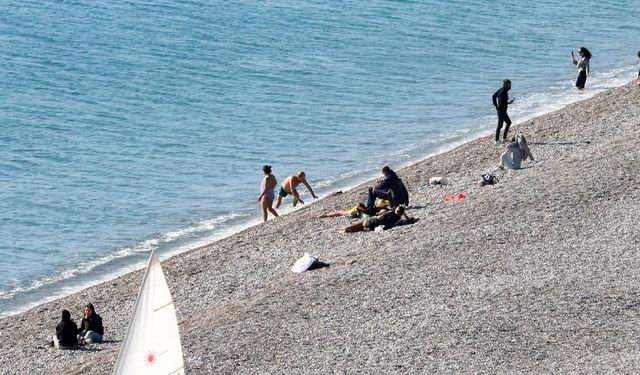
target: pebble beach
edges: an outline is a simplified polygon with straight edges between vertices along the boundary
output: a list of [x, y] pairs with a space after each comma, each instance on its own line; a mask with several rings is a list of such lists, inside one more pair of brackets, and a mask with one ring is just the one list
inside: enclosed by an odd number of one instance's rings
[[[441, 373], [640, 373], [640, 233], [635, 225], [640, 221], [640, 158], [637, 151], [640, 134], [640, 87], [635, 81], [513, 126], [510, 134], [525, 133], [535, 160], [523, 163], [523, 170], [498, 172], [499, 184], [481, 187], [476, 184], [482, 174], [493, 170], [504, 147], [493, 145], [493, 136], [480, 138], [397, 171], [410, 192], [409, 215], [420, 219], [417, 223], [385, 231], [344, 234], [338, 230], [351, 222], [348, 218], [318, 219], [323, 211], [346, 209], [366, 200], [368, 182], [342, 194], [319, 201], [206, 246], [166, 259], [162, 264], [175, 302], [187, 374]], [[0, 320], [0, 374], [111, 374], [144, 271], [140, 270]], [[91, 301], [104, 321], [107, 342], [72, 351], [62, 351], [47, 347], [63, 308], [68, 309], [77, 323], [86, 302]], [[298, 274], [289, 269], [303, 253], [316, 254], [328, 267]], [[429, 177], [446, 176], [448, 185], [430, 186]], [[444, 195], [464, 193], [465, 199], [445, 203]]]

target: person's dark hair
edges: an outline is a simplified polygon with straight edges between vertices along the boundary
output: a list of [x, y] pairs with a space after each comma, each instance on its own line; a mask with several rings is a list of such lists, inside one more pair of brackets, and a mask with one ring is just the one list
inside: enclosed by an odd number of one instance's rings
[[62, 311], [61, 317], [62, 315], [62, 320], [67, 321], [71, 320], [71, 315], [69, 311], [65, 309]]
[[590, 51], [586, 48], [584, 47], [580, 47], [578, 50], [578, 52], [583, 52], [586, 58], [589, 59], [593, 56], [592, 55]]
[[91, 310], [92, 314], [95, 313], [95, 309], [91, 302], [89, 302], [85, 307], [85, 308], [89, 308]]
[[391, 169], [390, 167], [385, 165], [382, 169], [382, 173], [385, 174], [389, 174], [391, 173]]
[[508, 79], [504, 79], [503, 82], [503, 87], [506, 88], [506, 87], [511, 85], [511, 81]]
[[262, 169], [264, 173], [271, 174], [271, 166], [269, 165], [264, 165]]
[[637, 56], [640, 57], [640, 51], [638, 51]]

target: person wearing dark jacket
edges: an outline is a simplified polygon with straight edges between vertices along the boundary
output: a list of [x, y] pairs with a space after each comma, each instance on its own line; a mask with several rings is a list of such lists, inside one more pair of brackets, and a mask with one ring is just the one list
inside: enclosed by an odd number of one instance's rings
[[394, 183], [399, 180], [397, 174], [388, 166], [384, 166], [382, 169], [383, 177], [378, 180], [377, 184], [373, 187], [368, 187], [368, 194], [367, 207], [374, 207], [376, 198], [384, 199], [389, 201], [390, 197], [391, 189]]
[[504, 130], [503, 139], [505, 143], [507, 139], [508, 130], [512, 123], [507, 113], [508, 105], [513, 103], [515, 99], [510, 101], [509, 102], [508, 92], [511, 88], [511, 81], [506, 78], [503, 82], [503, 86], [493, 94], [492, 99], [493, 104], [496, 110], [498, 118], [498, 122], [496, 130], [495, 141], [497, 146], [500, 142], [500, 132], [502, 127], [505, 122], [506, 126]]
[[63, 349], [74, 349], [78, 346], [77, 336], [78, 328], [75, 322], [71, 320], [71, 313], [67, 310], [62, 310], [62, 318], [60, 322], [56, 327], [56, 334], [53, 338], [53, 343], [56, 348]]
[[399, 206], [394, 210], [364, 219], [357, 223], [341, 229], [340, 231], [344, 233], [350, 233], [369, 230], [372, 231], [378, 227], [382, 226], [383, 230], [387, 230], [399, 225], [412, 224], [419, 219], [410, 218], [406, 215], [404, 206]]
[[95, 312], [95, 309], [92, 303], [88, 303], [84, 310], [84, 316], [82, 320], [81, 329], [78, 335], [78, 339], [81, 345], [92, 343], [99, 343], [103, 341], [104, 330], [102, 322], [102, 318]]

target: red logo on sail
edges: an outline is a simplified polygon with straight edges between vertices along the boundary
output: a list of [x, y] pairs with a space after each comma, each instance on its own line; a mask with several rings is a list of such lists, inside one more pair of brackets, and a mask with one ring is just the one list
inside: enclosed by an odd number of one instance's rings
[[155, 353], [151, 352], [150, 352], [146, 354], [145, 361], [146, 365], [150, 367], [151, 365], [152, 367], [155, 362], [157, 357]]

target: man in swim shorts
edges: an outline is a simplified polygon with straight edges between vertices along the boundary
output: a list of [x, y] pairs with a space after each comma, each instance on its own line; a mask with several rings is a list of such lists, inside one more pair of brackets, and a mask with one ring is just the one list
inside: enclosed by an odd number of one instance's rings
[[315, 194], [313, 190], [306, 180], [306, 174], [302, 171], [296, 175], [292, 175], [287, 177], [283, 182], [278, 191], [278, 195], [276, 204], [276, 208], [279, 208], [281, 204], [283, 198], [290, 194], [293, 196], [293, 206], [295, 207], [298, 202], [304, 203], [296, 189], [296, 188], [301, 182], [311, 194], [314, 199], [318, 198]]

